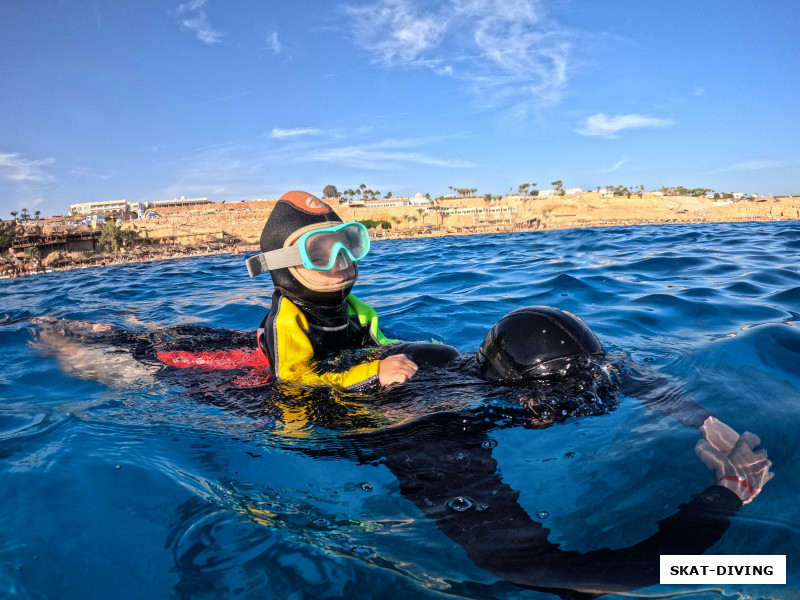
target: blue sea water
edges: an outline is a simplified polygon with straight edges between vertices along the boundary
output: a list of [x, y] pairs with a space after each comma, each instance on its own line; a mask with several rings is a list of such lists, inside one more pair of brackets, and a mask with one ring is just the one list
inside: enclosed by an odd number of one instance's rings
[[[40, 317], [113, 323], [121, 328], [149, 331], [183, 323], [252, 331], [268, 308], [272, 289], [268, 277], [248, 278], [242, 256], [218, 256], [84, 269], [0, 282], [0, 336], [5, 360], [0, 380], [0, 598], [440, 598], [525, 599], [557, 597], [504, 582], [475, 566], [462, 548], [443, 535], [399, 490], [395, 476], [382, 465], [318, 456], [306, 449], [327, 439], [310, 426], [291, 438], [276, 433], [265, 420], [199, 401], [179, 385], [138, 367], [129, 350], [88, 343], [53, 349], [30, 318]], [[663, 373], [672, 384], [735, 429], [758, 433], [773, 462], [774, 478], [753, 502], [742, 508], [709, 554], [787, 554], [787, 585], [653, 586], [637, 594], [681, 598], [800, 598], [798, 467], [800, 463], [800, 223], [754, 223], [571, 230], [378, 242], [361, 265], [355, 293], [378, 311], [385, 334], [407, 340], [439, 340], [473, 353], [495, 321], [512, 309], [533, 304], [557, 306], [581, 316], [608, 348]], [[551, 530], [549, 539], [575, 551], [627, 547], [653, 534], [658, 522], [711, 483], [711, 474], [693, 454], [699, 434], [627, 397], [607, 415], [572, 418], [543, 429], [511, 427], [491, 433], [504, 482], [519, 492], [519, 504]]]

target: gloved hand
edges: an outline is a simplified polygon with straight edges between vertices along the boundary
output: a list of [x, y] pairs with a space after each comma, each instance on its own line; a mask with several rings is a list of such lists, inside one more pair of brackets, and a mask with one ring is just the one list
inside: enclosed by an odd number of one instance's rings
[[712, 416], [707, 418], [703, 424], [699, 429], [703, 436], [713, 447], [726, 456], [731, 454], [739, 438], [739, 433], [715, 417]]
[[750, 432], [739, 435], [732, 429], [711, 416], [701, 428], [705, 437], [696, 444], [695, 452], [699, 459], [710, 469], [714, 470], [718, 484], [729, 489], [738, 495], [744, 504], [751, 502], [760, 492], [763, 487], [775, 474], [769, 470], [773, 463], [768, 459], [766, 450], [753, 451], [762, 442], [758, 436]]

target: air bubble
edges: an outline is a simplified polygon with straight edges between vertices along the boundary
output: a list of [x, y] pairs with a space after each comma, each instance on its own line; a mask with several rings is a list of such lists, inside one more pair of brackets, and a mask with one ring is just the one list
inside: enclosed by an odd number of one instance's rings
[[373, 491], [373, 489], [374, 489], [372, 484], [368, 482], [364, 482], [358, 485], [363, 490], [369, 492]]
[[463, 512], [468, 510], [473, 507], [474, 503], [472, 500], [466, 497], [457, 497], [448, 501], [447, 505], [455, 511], [459, 512]]
[[456, 456], [456, 460], [464, 460], [466, 457], [465, 453], [461, 452], [458, 452]]
[[374, 555], [374, 550], [371, 548], [363, 546], [353, 546], [351, 549], [352, 552], [358, 556], [363, 557], [370, 557]]
[[494, 440], [490, 439], [486, 440], [481, 444], [482, 448], [487, 449], [492, 449], [496, 447], [498, 443]]
[[318, 527], [327, 527], [330, 523], [327, 519], [321, 518], [317, 518], [312, 521], [312, 524]]
[[479, 504], [475, 506], [475, 510], [481, 512], [482, 512], [488, 509], [490, 507], [486, 504]]
[[537, 516], [538, 518], [543, 520], [549, 517], [549, 513], [546, 511], [541, 511], [537, 513]]

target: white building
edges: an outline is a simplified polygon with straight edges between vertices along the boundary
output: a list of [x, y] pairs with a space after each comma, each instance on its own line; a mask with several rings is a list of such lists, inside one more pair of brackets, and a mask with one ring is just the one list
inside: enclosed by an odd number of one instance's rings
[[413, 198], [409, 199], [409, 205], [414, 206], [426, 206], [434, 204], [432, 200], [417, 192]]
[[95, 215], [99, 212], [112, 211], [119, 211], [124, 212], [130, 209], [127, 201], [123, 199], [121, 200], [117, 200], [97, 202], [80, 203], [70, 205], [70, 213], [76, 215]]

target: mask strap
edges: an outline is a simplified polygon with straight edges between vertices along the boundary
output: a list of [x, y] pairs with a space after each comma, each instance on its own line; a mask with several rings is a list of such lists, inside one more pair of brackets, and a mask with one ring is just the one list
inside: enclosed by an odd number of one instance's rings
[[251, 278], [266, 271], [274, 270], [296, 266], [303, 264], [302, 258], [299, 247], [295, 245], [264, 253], [260, 253], [246, 260], [246, 265]]

